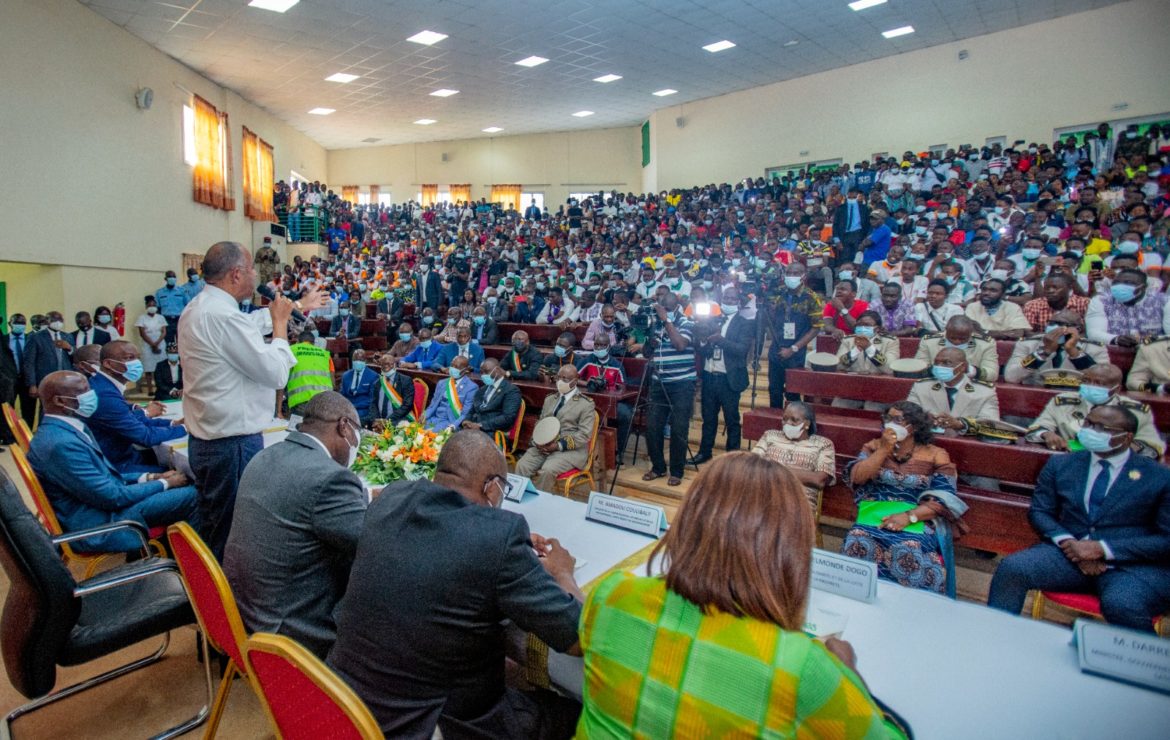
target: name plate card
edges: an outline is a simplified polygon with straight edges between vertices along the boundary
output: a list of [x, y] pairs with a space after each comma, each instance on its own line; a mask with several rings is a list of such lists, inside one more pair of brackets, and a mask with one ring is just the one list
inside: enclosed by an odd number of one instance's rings
[[822, 640], [832, 637], [841, 637], [848, 622], [848, 615], [822, 608], [814, 604], [809, 604], [802, 630], [811, 637]]
[[871, 562], [857, 559], [819, 549], [814, 549], [812, 559], [811, 587], [865, 603], [872, 603], [876, 597], [877, 583], [877, 565]]
[[529, 492], [535, 494], [539, 494], [530, 478], [514, 474], [507, 474], [508, 489], [505, 493], [505, 499], [515, 502], [522, 502], [524, 495]]
[[1084, 672], [1165, 692], [1170, 694], [1170, 640], [1159, 637], [1152, 633], [1144, 633], [1087, 619], [1077, 619], [1074, 624], [1074, 634], [1073, 641], [1077, 649], [1080, 668]]
[[585, 519], [600, 523], [648, 535], [657, 538], [661, 529], [665, 527], [665, 514], [662, 508], [654, 505], [609, 495], [594, 491], [590, 495]]

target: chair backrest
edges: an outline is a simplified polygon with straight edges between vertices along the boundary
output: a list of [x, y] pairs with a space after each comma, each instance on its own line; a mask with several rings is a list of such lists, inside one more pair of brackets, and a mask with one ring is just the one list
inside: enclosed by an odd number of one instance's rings
[[[50, 535], [56, 536], [62, 534], [63, 530], [48, 498], [37, 476], [25, 454], [20, 448], [16, 447], [11, 450], [17, 469], [23, 480], [36, 507], [38, 515]], [[69, 547], [65, 545], [66, 551]]]
[[420, 422], [423, 420], [428, 403], [429, 397], [429, 387], [424, 381], [418, 378], [413, 378], [412, 381], [414, 389], [413, 411], [416, 420]]
[[595, 411], [591, 435], [588, 447], [588, 454], [586, 463], [583, 470], [588, 471], [592, 469], [596, 452], [597, 442], [599, 437], [598, 433], [600, 418], [599, 414]]
[[292, 639], [277, 634], [257, 633], [248, 640], [245, 646], [248, 673], [252, 678], [278, 737], [284, 740], [315, 740], [320, 737], [335, 740], [381, 740], [383, 735], [370, 711], [353, 690], [318, 658]]
[[172, 552], [177, 563], [204, 636], [214, 646], [229, 656], [240, 670], [247, 676], [243, 655], [243, 648], [247, 635], [235, 599], [222, 568], [200, 536], [185, 521], [170, 525], [167, 531]]
[[10, 682], [26, 698], [36, 698], [46, 695], [55, 685], [57, 659], [80, 615], [81, 601], [72, 594], [76, 582], [58, 555], [43, 526], [33, 517], [7, 473], [0, 468], [0, 563], [10, 583], [0, 622], [0, 650]]
[[526, 403], [522, 398], [519, 409], [515, 422], [508, 435], [510, 440], [509, 445], [509, 451], [514, 453], [516, 449], [526, 411]]
[[20, 418], [15, 409], [9, 402], [2, 402], [0, 405], [5, 421], [10, 429], [15, 433], [17, 419]]
[[23, 418], [18, 417], [15, 424], [10, 427], [20, 448], [27, 453], [30, 447], [33, 434], [31, 430]]

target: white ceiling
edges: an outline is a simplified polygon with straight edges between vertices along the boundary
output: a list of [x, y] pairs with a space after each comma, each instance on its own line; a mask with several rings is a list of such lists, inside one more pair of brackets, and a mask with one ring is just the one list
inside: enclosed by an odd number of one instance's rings
[[[480, 130], [498, 125], [503, 135], [636, 125], [661, 108], [1114, 4], [1121, 0], [897, 0], [855, 13], [841, 0], [303, 0], [283, 14], [247, 7], [248, 0], [78, 0], [91, 9], [173, 57], [275, 114], [329, 149], [490, 136]], [[404, 40], [423, 29], [450, 36], [429, 48]], [[700, 47], [725, 38], [737, 47], [713, 55]], [[886, 41], [880, 32], [912, 24], [915, 33]], [[350, 84], [325, 82], [324, 78], [340, 71], [362, 76]], [[533, 54], [551, 60], [535, 68], [517, 67], [514, 62]], [[446, 99], [428, 95], [441, 87], [461, 91]], [[606, 85], [592, 78], [611, 73], [623, 78]], [[308, 115], [313, 107], [335, 108], [331, 116]], [[679, 93], [659, 98], [650, 93], [667, 87]], [[411, 123], [424, 117], [439, 121], [426, 127]], [[574, 118], [572, 112], [594, 110], [593, 117]]]

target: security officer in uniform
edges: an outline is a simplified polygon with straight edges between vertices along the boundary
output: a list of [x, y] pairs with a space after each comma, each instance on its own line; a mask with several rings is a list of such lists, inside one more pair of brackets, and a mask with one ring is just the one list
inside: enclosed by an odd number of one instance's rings
[[918, 380], [912, 387], [907, 400], [918, 404], [929, 414], [937, 427], [963, 434], [975, 434], [978, 429], [977, 419], [1000, 420], [999, 406], [994, 384], [986, 381], [970, 380], [967, 376], [968, 361], [963, 351], [957, 348], [949, 347], [941, 350], [936, 354], [932, 368], [933, 379]]
[[773, 408], [783, 408], [785, 399], [786, 370], [804, 366], [807, 347], [816, 337], [823, 325], [823, 300], [805, 285], [806, 268], [802, 263], [796, 262], [787, 267], [782, 289], [768, 292], [763, 303], [763, 321], [758, 326], [772, 335], [768, 355], [769, 405]]
[[166, 343], [171, 343], [176, 341], [179, 317], [189, 300], [188, 291], [177, 285], [177, 277], [175, 271], [169, 269], [165, 274], [165, 285], [156, 291], [154, 295], [160, 312], [167, 321]]
[[954, 316], [947, 322], [944, 333], [927, 334], [920, 342], [916, 357], [933, 366], [935, 357], [941, 350], [949, 347], [962, 349], [967, 359], [967, 373], [972, 379], [993, 382], [999, 378], [999, 366], [996, 344], [985, 336], [977, 333], [978, 324], [965, 316]]
[[900, 343], [897, 338], [881, 334], [882, 324], [880, 315], [874, 311], [865, 311], [858, 318], [854, 327], [854, 334], [843, 339], [837, 351], [838, 365], [840, 371], [848, 373], [868, 375], [887, 375], [891, 373], [889, 363], [900, 358]]
[[1130, 410], [1138, 418], [1138, 429], [1132, 445], [1134, 452], [1157, 459], [1164, 454], [1165, 444], [1156, 429], [1150, 407], [1146, 404], [1121, 396], [1123, 374], [1119, 367], [1101, 362], [1085, 371], [1078, 393], [1063, 393], [1053, 397], [1026, 435], [1026, 441], [1045, 444], [1050, 450], [1069, 451], [1069, 441], [1074, 440], [1089, 412], [1097, 405], [1120, 405]]
[[1041, 383], [1040, 374], [1048, 370], [1070, 370], [1081, 373], [1096, 364], [1109, 362], [1108, 351], [1104, 345], [1083, 338], [1083, 320], [1077, 312], [1065, 310], [1054, 313], [1048, 321], [1045, 332], [1018, 341], [1004, 371], [1006, 382], [1034, 385]]
[[1127, 388], [1131, 390], [1165, 394], [1170, 393], [1170, 336], [1147, 337], [1138, 347], [1134, 363], [1127, 378]]

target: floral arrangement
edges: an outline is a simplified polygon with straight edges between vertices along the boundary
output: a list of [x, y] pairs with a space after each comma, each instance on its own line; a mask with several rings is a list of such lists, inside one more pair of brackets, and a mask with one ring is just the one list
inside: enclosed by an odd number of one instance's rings
[[387, 427], [379, 434], [364, 434], [352, 470], [372, 485], [382, 485], [399, 480], [432, 479], [441, 448], [452, 433], [450, 429], [436, 433], [425, 428], [421, 423], [403, 421], [396, 427]]

